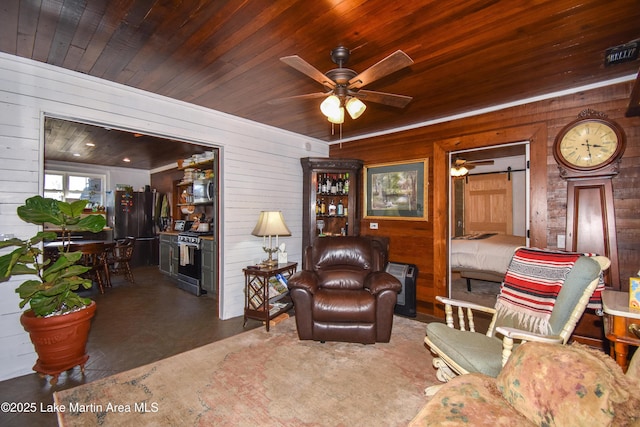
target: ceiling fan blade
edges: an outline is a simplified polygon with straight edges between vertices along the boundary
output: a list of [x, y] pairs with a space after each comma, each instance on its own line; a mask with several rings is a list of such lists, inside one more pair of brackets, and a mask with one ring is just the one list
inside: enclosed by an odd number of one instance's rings
[[492, 165], [494, 164], [494, 160], [480, 160], [476, 161], [469, 161], [468, 160], [467, 165], [473, 165], [477, 166], [482, 165]]
[[358, 89], [366, 85], [387, 75], [413, 64], [414, 62], [407, 54], [400, 50], [398, 50], [370, 67], [364, 71], [352, 78], [349, 82], [348, 88], [353, 89]]
[[295, 100], [314, 99], [318, 98], [325, 97], [332, 93], [332, 91], [328, 92], [321, 92], [305, 94], [273, 99], [268, 101], [267, 100], [267, 104], [276, 105]]
[[409, 96], [380, 92], [365, 90], [361, 90], [350, 94], [362, 100], [391, 106], [399, 108], [404, 108], [413, 98]]
[[305, 61], [297, 55], [292, 55], [294, 56], [289, 56], [280, 58], [281, 61], [313, 79], [324, 86], [330, 89], [335, 88], [336, 84], [330, 79], [317, 69]]

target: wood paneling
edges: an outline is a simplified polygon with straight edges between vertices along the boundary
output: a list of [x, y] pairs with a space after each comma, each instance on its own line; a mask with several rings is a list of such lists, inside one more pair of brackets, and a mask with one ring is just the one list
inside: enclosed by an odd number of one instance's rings
[[342, 134], [351, 137], [437, 119], [632, 74], [639, 68], [636, 61], [604, 67], [604, 52], [608, 48], [639, 38], [640, 9], [636, 0], [556, 0], [499, 2], [490, 0], [390, 2], [386, 0], [346, 1], [270, 0], [234, 1], [76, 0], [4, 0], [0, 17], [0, 51], [47, 63], [328, 141], [340, 138], [319, 111], [320, 98], [270, 105], [269, 100], [321, 91], [321, 85], [278, 60], [283, 56], [298, 55], [324, 73], [335, 66], [330, 59], [330, 50], [342, 44], [353, 51], [347, 66], [359, 73], [400, 48], [414, 60], [414, 65], [367, 85], [366, 89], [413, 96], [413, 100], [404, 110], [368, 102], [367, 111], [357, 120], [346, 119]]
[[500, 111], [389, 135], [331, 146], [330, 156], [360, 158], [367, 164], [424, 157], [430, 157], [429, 186], [429, 221], [417, 223], [410, 221], [379, 221], [379, 230], [369, 230], [368, 221], [362, 220], [361, 233], [385, 235], [390, 237], [390, 260], [397, 262], [411, 262], [418, 266], [417, 294], [419, 311], [430, 314], [443, 315], [442, 308], [434, 305], [434, 295], [447, 295], [447, 230], [449, 226], [447, 199], [449, 181], [447, 152], [452, 151], [529, 140], [531, 169], [531, 246], [555, 248], [558, 234], [564, 234], [566, 226], [567, 183], [560, 176], [551, 149], [556, 133], [586, 108], [604, 112], [621, 125], [627, 134], [628, 146], [621, 163], [620, 173], [613, 180], [621, 283], [628, 283], [628, 278], [636, 273], [640, 264], [640, 223], [636, 212], [640, 203], [640, 176], [637, 165], [640, 161], [640, 122], [636, 119], [624, 117], [632, 82], [612, 86], [529, 104]]

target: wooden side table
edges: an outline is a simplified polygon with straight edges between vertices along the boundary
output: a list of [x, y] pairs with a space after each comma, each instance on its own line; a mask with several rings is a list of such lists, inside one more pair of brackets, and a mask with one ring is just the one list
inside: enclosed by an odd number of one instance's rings
[[628, 345], [640, 346], [640, 338], [635, 335], [628, 327], [633, 324], [640, 325], [640, 312], [632, 311], [629, 308], [629, 293], [610, 290], [605, 290], [602, 294], [604, 317], [604, 331], [607, 338], [611, 343], [611, 355], [622, 368], [625, 373], [628, 365]]
[[[288, 291], [270, 299], [269, 296], [269, 281], [275, 278], [277, 274], [281, 274], [287, 279], [297, 270], [297, 263], [291, 262], [292, 263], [280, 264], [272, 267], [252, 268], [247, 268], [243, 269], [245, 277], [245, 298], [244, 321], [243, 325], [245, 325], [248, 318], [263, 320], [266, 324], [266, 330], [269, 331], [270, 325], [270, 320], [287, 311], [293, 307]], [[275, 303], [283, 303], [281, 307], [270, 308]]]

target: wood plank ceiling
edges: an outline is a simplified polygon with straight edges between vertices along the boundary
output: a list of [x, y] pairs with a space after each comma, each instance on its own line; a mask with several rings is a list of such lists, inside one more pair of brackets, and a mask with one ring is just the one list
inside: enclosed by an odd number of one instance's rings
[[412, 103], [401, 109], [368, 102], [366, 111], [358, 120], [345, 119], [342, 137], [353, 137], [424, 122], [580, 86], [632, 75], [638, 71], [638, 61], [604, 67], [605, 49], [640, 38], [640, 6], [637, 0], [507, 0], [434, 0], [395, 2], [384, 0], [245, 0], [3, 0], [0, 9], [0, 50], [199, 105], [330, 142], [338, 138], [318, 108], [322, 98], [289, 101], [272, 106], [269, 100], [321, 91], [323, 86], [278, 60], [282, 57], [296, 54], [323, 72], [335, 67], [328, 54], [340, 44], [353, 50], [348, 67], [359, 73], [400, 48], [414, 60], [414, 64], [369, 84], [366, 89], [412, 96]]

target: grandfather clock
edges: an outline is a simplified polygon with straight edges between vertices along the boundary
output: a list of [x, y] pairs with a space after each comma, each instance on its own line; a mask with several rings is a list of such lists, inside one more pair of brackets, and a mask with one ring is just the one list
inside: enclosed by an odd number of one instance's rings
[[[618, 259], [617, 240], [612, 183], [612, 178], [618, 174], [620, 162], [626, 146], [626, 138], [623, 129], [603, 113], [588, 109], [581, 112], [578, 117], [563, 128], [555, 139], [553, 153], [558, 165], [561, 177], [567, 181], [566, 250], [577, 252], [593, 252], [610, 258], [611, 264], [604, 277], [607, 286], [617, 290], [621, 289]], [[593, 312], [587, 310], [577, 325], [573, 337], [578, 341], [599, 347], [605, 347], [602, 319]]]
[[553, 153], [559, 167], [561, 177], [567, 181], [567, 201], [566, 250], [580, 252], [594, 252], [608, 257], [611, 261], [611, 266], [605, 274], [605, 284], [615, 289], [621, 289], [618, 261], [617, 242], [612, 182], [612, 178], [618, 174], [620, 162], [626, 146], [626, 138], [623, 129], [614, 121], [608, 118], [604, 113], [588, 109], [581, 112], [577, 119], [566, 125], [560, 132], [555, 140]]

